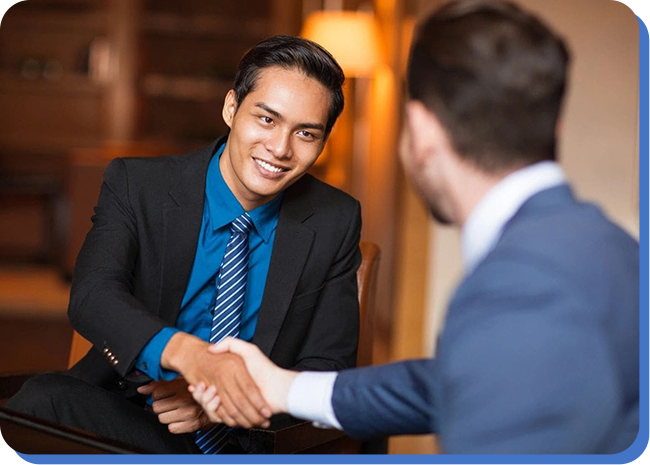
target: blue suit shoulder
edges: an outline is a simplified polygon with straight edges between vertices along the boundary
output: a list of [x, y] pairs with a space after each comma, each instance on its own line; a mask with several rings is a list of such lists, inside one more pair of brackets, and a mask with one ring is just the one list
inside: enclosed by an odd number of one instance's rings
[[552, 261], [576, 268], [573, 260], [579, 260], [583, 263], [607, 260], [630, 260], [638, 262], [638, 242], [620, 227], [607, 218], [599, 207], [592, 204], [575, 200], [567, 188], [556, 188], [539, 194], [526, 202], [506, 227], [492, 255], [512, 253], [531, 255], [546, 261]]
[[638, 277], [639, 249], [638, 242], [604, 215], [600, 209], [592, 204], [576, 201], [568, 189], [555, 188], [538, 194], [524, 204], [520, 210], [505, 227], [501, 237], [494, 248], [477, 268], [463, 283], [457, 293], [457, 297], [499, 291], [506, 293], [534, 293], [536, 288], [544, 286], [550, 289], [566, 290], [599, 308], [614, 309], [613, 300], [624, 296], [629, 299], [638, 292]]

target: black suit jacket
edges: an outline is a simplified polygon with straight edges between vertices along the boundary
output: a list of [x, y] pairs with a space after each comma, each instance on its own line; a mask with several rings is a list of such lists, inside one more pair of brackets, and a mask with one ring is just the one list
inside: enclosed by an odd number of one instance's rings
[[[175, 324], [194, 260], [203, 212], [206, 174], [210, 160], [225, 138], [188, 155], [151, 158], [114, 159], [106, 170], [91, 229], [77, 259], [72, 285], [69, 315], [73, 327], [93, 344], [93, 349], [69, 373], [92, 383], [122, 390], [149, 380], [146, 376], [136, 375], [133, 369], [136, 359], [147, 342], [164, 327]], [[360, 205], [354, 198], [306, 174], [284, 192], [268, 275], [253, 342], [278, 365], [301, 370], [339, 370], [355, 364], [359, 323], [356, 272], [359, 265]]]

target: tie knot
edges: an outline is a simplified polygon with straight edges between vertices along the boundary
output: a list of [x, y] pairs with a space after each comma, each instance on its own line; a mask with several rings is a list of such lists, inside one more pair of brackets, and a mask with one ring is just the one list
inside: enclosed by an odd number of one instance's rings
[[248, 235], [253, 225], [252, 220], [247, 212], [246, 212], [234, 220], [231, 224], [231, 233], [233, 234], [238, 233]]

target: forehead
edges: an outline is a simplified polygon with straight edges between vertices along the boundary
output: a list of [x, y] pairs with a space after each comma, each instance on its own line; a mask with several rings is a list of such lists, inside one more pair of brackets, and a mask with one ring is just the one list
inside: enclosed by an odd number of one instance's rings
[[275, 66], [262, 69], [259, 74], [253, 90], [246, 96], [242, 105], [254, 106], [262, 104], [281, 114], [284, 118], [301, 123], [323, 123], [327, 121], [331, 97], [329, 90], [318, 81], [297, 69], [287, 69]]

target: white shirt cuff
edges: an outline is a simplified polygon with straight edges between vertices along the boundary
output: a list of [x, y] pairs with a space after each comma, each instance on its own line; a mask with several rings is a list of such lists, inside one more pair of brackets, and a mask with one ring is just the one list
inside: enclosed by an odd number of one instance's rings
[[341, 425], [335, 416], [332, 404], [332, 395], [334, 386], [338, 373], [336, 372], [303, 372], [298, 374], [292, 383], [288, 394], [287, 401], [288, 413], [293, 416], [299, 418], [313, 421], [315, 427], [343, 429]]

